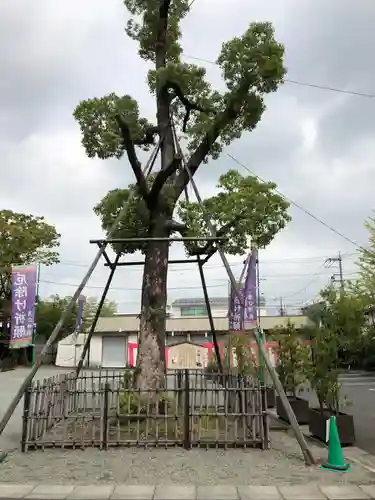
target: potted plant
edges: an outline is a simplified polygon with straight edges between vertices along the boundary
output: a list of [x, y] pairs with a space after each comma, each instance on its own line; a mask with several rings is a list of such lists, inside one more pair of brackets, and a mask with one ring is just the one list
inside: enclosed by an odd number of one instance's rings
[[327, 441], [327, 422], [331, 415], [336, 416], [337, 427], [340, 439], [342, 445], [353, 445], [355, 442], [355, 433], [353, 416], [345, 413], [341, 410], [344, 405], [348, 403], [346, 399], [341, 396], [341, 385], [339, 381], [338, 356], [338, 339], [335, 330], [324, 326], [315, 330], [312, 340], [312, 347], [313, 365], [310, 374], [311, 387], [315, 392], [318, 402], [318, 407], [309, 409], [309, 430], [312, 435], [323, 441]]
[[[308, 380], [308, 376], [311, 364], [310, 361], [310, 351], [308, 346], [302, 342], [294, 325], [289, 322], [286, 327], [278, 329], [276, 333], [276, 337], [278, 342], [278, 360], [276, 368], [280, 381], [283, 387], [293, 411], [299, 424], [308, 424], [309, 420], [309, 406], [308, 401], [297, 396], [302, 385]], [[290, 421], [279, 396], [276, 397], [276, 407], [278, 416], [283, 420]]]
[[[232, 347], [234, 356], [236, 360], [237, 372], [243, 375], [251, 375], [260, 379], [260, 370], [257, 362], [249, 345], [249, 338], [245, 335], [234, 335], [232, 338]], [[263, 380], [266, 386], [266, 390], [267, 408], [274, 408], [276, 403], [275, 391], [273, 386], [267, 383], [267, 373], [263, 368]]]

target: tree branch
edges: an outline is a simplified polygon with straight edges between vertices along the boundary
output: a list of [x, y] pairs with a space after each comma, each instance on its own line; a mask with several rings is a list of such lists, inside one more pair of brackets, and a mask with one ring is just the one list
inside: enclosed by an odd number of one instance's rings
[[[233, 123], [240, 114], [243, 106], [244, 99], [248, 92], [251, 84], [251, 82], [244, 80], [239, 86], [237, 90], [229, 98], [226, 108], [214, 119], [211, 127], [204, 136], [201, 142], [189, 159], [187, 163], [187, 167], [190, 171], [193, 177], [201, 164], [209, 153], [213, 145], [218, 138], [221, 132], [228, 124]], [[190, 179], [186, 169], [182, 169], [176, 180], [176, 200], [180, 197], [185, 188], [188, 184]]]
[[166, 65], [166, 40], [168, 25], [168, 17], [171, 0], [161, 0], [159, 7], [159, 21], [158, 26], [155, 46], [156, 62], [156, 69]]
[[134, 145], [152, 145], [155, 143], [154, 140], [154, 136], [159, 133], [159, 128], [156, 126], [149, 126], [145, 131], [145, 135], [143, 139], [136, 139], [133, 141]]
[[179, 167], [180, 166], [181, 158], [179, 155], [175, 155], [174, 159], [169, 164], [165, 169], [159, 171], [155, 178], [149, 194], [149, 198], [150, 206], [155, 206], [158, 196], [165, 183], [166, 183], [169, 177], [174, 174]]
[[173, 220], [168, 220], [165, 225], [166, 229], [167, 229], [172, 232], [178, 232], [182, 235], [186, 232], [187, 228], [185, 224], [181, 223], [178, 222]]
[[0, 271], [0, 300], [3, 296], [5, 297], [6, 292], [6, 288], [4, 283], [2, 274]]
[[190, 117], [191, 111], [193, 110], [201, 112], [208, 114], [213, 113], [211, 114], [216, 114], [216, 111], [211, 108], [205, 108], [196, 103], [191, 101], [185, 97], [179, 85], [175, 82], [167, 81], [165, 87], [169, 90], [173, 90], [175, 95], [174, 97], [178, 97], [178, 98], [185, 107], [186, 113], [183, 122], [183, 129], [182, 127], [183, 132], [187, 132], [186, 131], [187, 124]]
[[[237, 222], [242, 218], [238, 215], [237, 215], [227, 223], [223, 225], [220, 229], [215, 232], [215, 237], [220, 238], [220, 237], [224, 237], [229, 229]], [[210, 252], [215, 250], [215, 241], [211, 241], [206, 243], [203, 247], [199, 248], [197, 248], [195, 252], [193, 254], [197, 255], [201, 255], [210, 254]]]
[[123, 141], [124, 147], [127, 153], [128, 159], [134, 173], [139, 192], [147, 204], [149, 204], [149, 192], [146, 179], [142, 171], [141, 163], [138, 159], [135, 149], [135, 145], [132, 139], [129, 127], [126, 123], [120, 116], [121, 115], [116, 115], [116, 120], [120, 129]]

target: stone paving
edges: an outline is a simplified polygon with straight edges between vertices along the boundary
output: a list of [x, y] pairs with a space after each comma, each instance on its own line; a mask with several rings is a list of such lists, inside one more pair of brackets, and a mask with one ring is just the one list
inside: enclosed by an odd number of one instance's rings
[[[73, 450], [49, 449], [26, 453], [12, 452], [0, 466], [0, 482], [22, 483], [67, 484], [81, 485], [90, 484], [122, 484], [157, 485], [161, 484], [216, 485], [238, 484], [283, 486], [287, 484], [299, 485], [311, 483], [320, 484], [366, 484], [375, 483], [375, 470], [360, 463], [360, 456], [351, 455], [349, 461], [353, 464], [352, 471], [345, 473], [336, 473], [323, 470], [317, 466], [311, 467], [305, 466], [296, 441], [286, 431], [271, 432], [272, 449], [265, 451], [253, 449], [244, 450], [240, 449], [216, 450], [194, 449], [186, 451], [178, 448], [164, 449], [134, 449], [112, 448], [107, 451], [90, 448], [83, 450]], [[327, 459], [327, 449], [311, 443], [312, 452], [319, 461]]]
[[[19, 411], [7, 433], [4, 449], [10, 450], [7, 457], [0, 465], [0, 500], [26, 498], [32, 500], [229, 500], [358, 500], [375, 499], [375, 458], [356, 448], [343, 449], [345, 456], [353, 466], [351, 471], [346, 473], [336, 473], [323, 470], [318, 466], [306, 467], [303, 462], [300, 450], [289, 430], [271, 432], [272, 449], [267, 451], [248, 449], [211, 450], [197, 449], [186, 451], [178, 448], [166, 449], [135, 449], [113, 448], [107, 451], [91, 448], [76, 450], [46, 449], [24, 454], [14, 448], [19, 446], [21, 416]], [[327, 458], [327, 447], [309, 442], [314, 455], [320, 463]]]
[[130, 485], [124, 484], [75, 486], [71, 485], [58, 485], [6, 484], [2, 483], [0, 487], [0, 499], [54, 500], [364, 500], [375, 499], [375, 485], [330, 485], [320, 486], [312, 484], [305, 485], [263, 486], [248, 485], [244, 486], [227, 485], [213, 486], [177, 485]]

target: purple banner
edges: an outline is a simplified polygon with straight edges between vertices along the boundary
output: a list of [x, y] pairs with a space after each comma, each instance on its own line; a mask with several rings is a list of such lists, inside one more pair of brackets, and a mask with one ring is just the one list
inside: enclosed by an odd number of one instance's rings
[[257, 251], [253, 251], [250, 256], [245, 283], [244, 294], [244, 309], [243, 313], [244, 323], [245, 328], [252, 327], [257, 323], [257, 273]]
[[31, 344], [33, 340], [33, 335], [35, 324], [35, 311], [37, 288], [37, 266], [33, 265], [27, 266], [12, 266], [12, 304], [11, 327], [9, 346], [12, 348], [20, 348], [25, 347]]
[[233, 287], [231, 287], [231, 293], [229, 315], [229, 331], [239, 331], [243, 330], [243, 315], [242, 313], [243, 307], [242, 308], [243, 303], [244, 293], [243, 287], [239, 288], [241, 299], [239, 299]]
[[79, 330], [81, 328], [83, 321], [84, 306], [86, 301], [86, 300], [85, 296], [81, 295], [78, 299], [78, 307], [76, 321], [75, 330]]

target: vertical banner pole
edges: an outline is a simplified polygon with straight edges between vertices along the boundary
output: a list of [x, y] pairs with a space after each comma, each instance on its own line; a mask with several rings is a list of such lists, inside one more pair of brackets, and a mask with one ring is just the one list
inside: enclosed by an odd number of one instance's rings
[[[259, 335], [259, 342], [262, 346], [264, 343], [264, 338], [263, 331], [260, 324], [260, 284], [259, 261], [259, 252], [257, 252], [256, 259], [257, 293], [257, 319]], [[260, 345], [258, 348], [259, 376], [261, 383], [264, 383], [264, 367], [263, 350]]]
[[232, 347], [232, 334], [237, 333], [244, 332], [245, 328], [244, 317], [245, 299], [245, 291], [243, 287], [243, 278], [250, 262], [250, 256], [248, 256], [245, 261], [243, 270], [241, 274], [239, 285], [240, 285], [240, 290], [241, 300], [237, 295], [232, 283], [229, 283], [229, 319], [228, 324], [229, 336], [227, 345], [226, 364], [228, 371], [231, 369]]
[[228, 304], [228, 339], [226, 343], [224, 345], [224, 359], [226, 371], [228, 374], [230, 370], [229, 354], [229, 350], [231, 345], [231, 339], [233, 323], [233, 313], [234, 315], [233, 308], [234, 307], [233, 300], [233, 295], [232, 286], [230, 282], [228, 284], [228, 295], [229, 299]]
[[[243, 313], [243, 321], [245, 330], [252, 330], [258, 328], [257, 314], [257, 251], [252, 247], [248, 261], [248, 265], [244, 289], [244, 301], [242, 315]], [[259, 379], [261, 376], [261, 370], [258, 370]], [[259, 353], [260, 349], [258, 349], [258, 361], [259, 359]], [[257, 336], [255, 336], [256, 340]]]
[[229, 335], [228, 342], [228, 346], [226, 356], [226, 362], [228, 374], [230, 372], [231, 368], [231, 360], [232, 342], [231, 335]]
[[32, 364], [34, 365], [36, 358], [36, 347], [37, 325], [37, 309], [39, 301], [39, 297], [40, 275], [40, 263], [38, 263], [37, 266], [37, 278], [36, 285], [35, 306], [35, 315], [33, 332], [32, 341]]
[[78, 305], [76, 319], [75, 329], [72, 335], [72, 341], [74, 344], [74, 368], [76, 368], [77, 362], [77, 343], [78, 339], [81, 329], [83, 323], [84, 309], [86, 302], [86, 297], [82, 294], [78, 299]]

